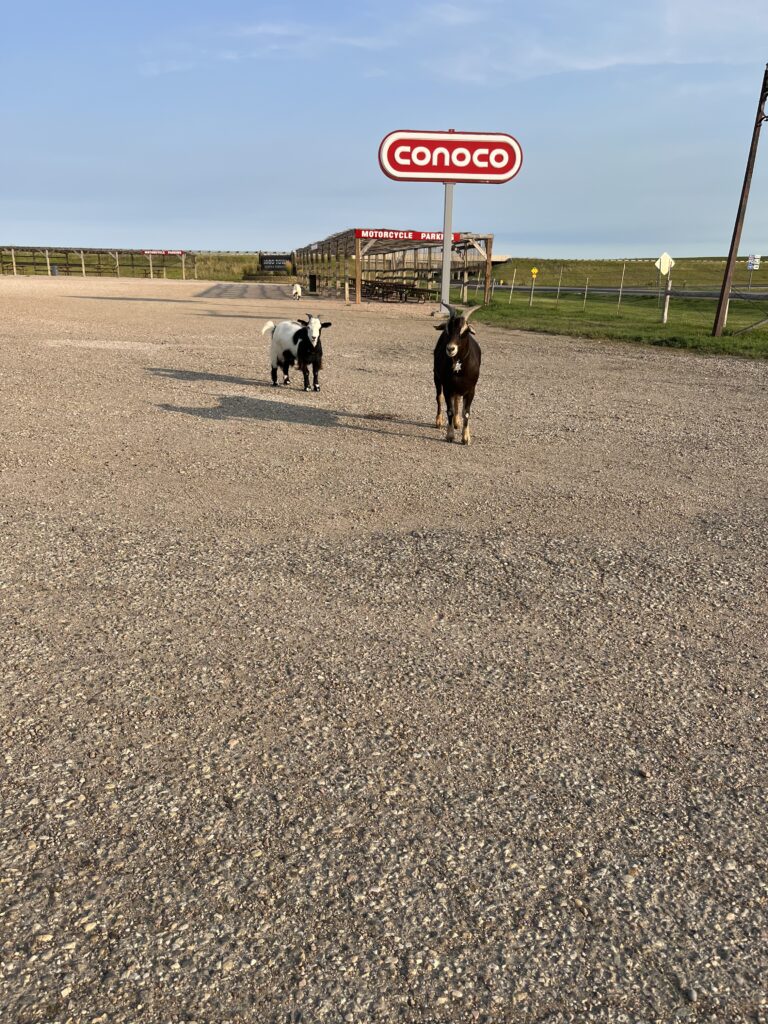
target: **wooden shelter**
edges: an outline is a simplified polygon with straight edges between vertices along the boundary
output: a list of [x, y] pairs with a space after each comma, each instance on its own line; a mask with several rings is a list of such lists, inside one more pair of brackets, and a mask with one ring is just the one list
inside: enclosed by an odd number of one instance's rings
[[[316, 286], [339, 289], [354, 278], [355, 303], [360, 304], [363, 298], [390, 299], [397, 301], [439, 299], [439, 282], [442, 266], [443, 233], [392, 229], [355, 228], [343, 231], [296, 250], [295, 259], [298, 276], [308, 285], [313, 277]], [[459, 276], [465, 300], [470, 277], [479, 285], [482, 279], [484, 304], [490, 302], [493, 234], [454, 233], [452, 243], [452, 277]]]

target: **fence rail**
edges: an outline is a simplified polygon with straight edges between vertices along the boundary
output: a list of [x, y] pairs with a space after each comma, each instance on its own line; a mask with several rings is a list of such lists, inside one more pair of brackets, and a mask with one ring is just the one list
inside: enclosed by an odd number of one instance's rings
[[181, 252], [117, 249], [13, 246], [3, 245], [0, 249], [0, 275], [27, 276], [72, 276], [123, 277], [178, 280], [201, 279], [240, 280], [290, 276], [292, 269], [292, 259], [287, 257], [281, 270], [273, 255], [264, 251], [238, 252], [192, 250]]

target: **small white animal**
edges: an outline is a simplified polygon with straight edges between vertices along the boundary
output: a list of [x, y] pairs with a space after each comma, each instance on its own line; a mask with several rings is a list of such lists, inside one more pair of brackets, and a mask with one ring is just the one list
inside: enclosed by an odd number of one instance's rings
[[292, 298], [296, 300], [301, 300], [302, 292], [301, 286], [298, 282], [293, 284], [292, 289]]

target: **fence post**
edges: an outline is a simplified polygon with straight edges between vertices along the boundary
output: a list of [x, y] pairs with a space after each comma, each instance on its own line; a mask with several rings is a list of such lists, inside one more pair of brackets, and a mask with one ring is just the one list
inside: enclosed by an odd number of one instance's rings
[[561, 288], [562, 279], [563, 275], [563, 264], [561, 267], [559, 278], [557, 291], [556, 298], [556, 306], [560, 305], [559, 304], [559, 300]]
[[17, 270], [15, 254], [15, 249], [11, 247], [11, 256], [13, 271], [13, 275], [17, 277]]
[[622, 273], [619, 292], [618, 302], [617, 309], [617, 314], [620, 310], [620, 307], [622, 299], [624, 279], [625, 279], [626, 260], [623, 265]]
[[197, 280], [197, 272], [196, 257], [196, 253], [193, 257], [193, 267], [194, 279]]
[[114, 255], [115, 259], [116, 269], [116, 277], [120, 279], [120, 270], [119, 257], [119, 253], [116, 251]]
[[51, 276], [51, 267], [49, 255], [49, 249], [45, 249], [45, 254], [47, 269], [48, 276]]
[[82, 276], [86, 278], [86, 270], [83, 250], [81, 248], [80, 253], [81, 260]]
[[153, 266], [152, 255], [151, 252], [148, 256], [149, 261], [150, 279], [154, 278], [153, 270]]
[[185, 259], [186, 258], [184, 252], [181, 255], [182, 277], [183, 282], [186, 280]]
[[585, 310], [588, 292], [589, 276], [587, 276], [585, 286], [583, 306], [583, 311]]

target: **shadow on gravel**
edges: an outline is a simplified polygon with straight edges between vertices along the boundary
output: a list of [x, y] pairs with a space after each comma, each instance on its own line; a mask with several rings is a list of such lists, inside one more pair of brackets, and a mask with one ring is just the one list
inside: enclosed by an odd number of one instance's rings
[[276, 298], [291, 298], [291, 285], [263, 283], [217, 283], [196, 294], [196, 298], [221, 298], [232, 299], [247, 298], [251, 299], [260, 298], [266, 298], [274, 300]]
[[[164, 403], [158, 406], [161, 410], [214, 420], [248, 419], [266, 422], [282, 422], [329, 428], [339, 428], [381, 434], [391, 437], [395, 436], [413, 438], [414, 434], [364, 425], [358, 421], [390, 423], [394, 425], [426, 428], [430, 425], [426, 420], [421, 422], [400, 419], [391, 414], [357, 414], [331, 410], [315, 406], [275, 400], [251, 398], [244, 396], [221, 396], [217, 407], [182, 407]], [[442, 443], [442, 432], [436, 432], [432, 435], [424, 435], [422, 439]], [[300, 400], [305, 396], [302, 390]]]
[[194, 303], [194, 299], [161, 298], [147, 297], [113, 296], [93, 295], [70, 295], [65, 297], [69, 299], [104, 301], [113, 302], [165, 303], [186, 304]]
[[147, 367], [148, 372], [161, 377], [185, 381], [210, 381], [252, 387], [259, 387], [272, 388], [271, 382], [264, 380], [258, 380], [228, 375], [171, 368]]

